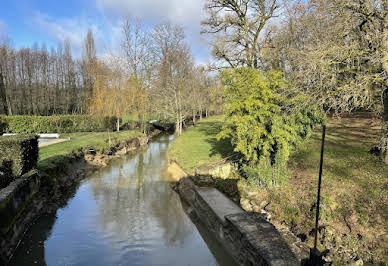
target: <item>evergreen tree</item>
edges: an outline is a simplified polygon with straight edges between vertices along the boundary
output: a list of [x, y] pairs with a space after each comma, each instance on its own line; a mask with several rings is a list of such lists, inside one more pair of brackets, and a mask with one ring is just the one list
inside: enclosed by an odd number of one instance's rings
[[221, 76], [225, 86], [226, 102], [226, 122], [218, 138], [230, 138], [236, 152], [241, 154], [245, 165], [241, 168], [246, 177], [252, 177], [268, 187], [281, 184], [286, 176], [286, 163], [292, 148], [310, 135], [314, 125], [323, 121], [323, 117], [321, 113], [312, 107], [302, 104], [307, 102], [305, 97], [293, 95], [291, 87], [284, 78], [282, 72], [272, 71], [264, 73], [252, 68], [239, 68], [224, 71]]

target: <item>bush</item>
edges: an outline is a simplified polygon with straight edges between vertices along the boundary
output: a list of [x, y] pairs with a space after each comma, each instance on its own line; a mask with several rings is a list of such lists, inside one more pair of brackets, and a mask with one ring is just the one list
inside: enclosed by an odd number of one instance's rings
[[235, 150], [242, 155], [244, 167], [242, 167], [243, 174], [248, 178], [257, 179], [260, 183], [270, 187], [284, 183], [287, 169], [286, 164], [292, 147], [302, 142], [305, 138], [309, 137], [315, 124], [323, 122], [324, 116], [318, 109], [309, 103], [308, 99], [299, 93], [292, 94], [292, 88], [284, 78], [281, 72], [273, 71], [262, 73], [255, 69], [240, 68], [222, 72], [222, 79], [225, 86], [226, 104], [226, 120], [222, 130], [218, 136], [220, 138], [230, 138]]
[[5, 133], [7, 127], [7, 123], [1, 118], [0, 119], [0, 136], [4, 133]]
[[13, 178], [11, 170], [9, 167], [5, 167], [0, 165], [0, 189], [1, 189], [7, 186], [11, 182]]
[[112, 131], [115, 129], [116, 123], [116, 117], [98, 117], [86, 115], [60, 115], [56, 116], [0, 116], [0, 133], [2, 128], [1, 121], [6, 124], [2, 126], [4, 132], [24, 134], [49, 133], [62, 133], [85, 132], [91, 132], [104, 131], [108, 129]]
[[[12, 177], [16, 177], [20, 176], [37, 167], [38, 160], [39, 154], [38, 141], [38, 137], [34, 135], [28, 136], [4, 136], [0, 137], [0, 164], [3, 168], [3, 172], [8, 173], [9, 170]], [[9, 179], [9, 174], [5, 174], [6, 179]], [[5, 182], [2, 182], [3, 187]]]

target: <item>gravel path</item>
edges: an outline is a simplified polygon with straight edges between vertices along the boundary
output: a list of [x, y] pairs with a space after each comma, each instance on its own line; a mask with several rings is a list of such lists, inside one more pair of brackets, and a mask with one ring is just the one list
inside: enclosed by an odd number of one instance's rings
[[39, 147], [43, 147], [59, 143], [67, 141], [70, 141], [67, 139], [39, 139]]

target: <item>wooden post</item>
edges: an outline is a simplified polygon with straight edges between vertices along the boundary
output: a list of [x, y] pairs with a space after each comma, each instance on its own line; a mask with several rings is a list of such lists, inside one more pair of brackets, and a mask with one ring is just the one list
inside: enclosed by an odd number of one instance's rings
[[318, 228], [319, 219], [320, 203], [321, 185], [322, 175], [323, 161], [324, 149], [324, 145], [326, 129], [326, 125], [323, 125], [322, 136], [321, 150], [320, 163], [319, 174], [318, 183], [318, 187], [316, 209], [315, 231], [314, 245], [314, 249], [317, 249]]
[[316, 207], [315, 228], [314, 244], [314, 248], [310, 248], [310, 256], [308, 259], [302, 260], [302, 264], [300, 265], [307, 266], [323, 266], [324, 262], [323, 257], [323, 253], [318, 250], [317, 247], [319, 218], [320, 202], [321, 187], [322, 173], [323, 165], [324, 145], [326, 129], [326, 125], [323, 125], [322, 134], [321, 152], [320, 161], [319, 173], [318, 184], [317, 198]]

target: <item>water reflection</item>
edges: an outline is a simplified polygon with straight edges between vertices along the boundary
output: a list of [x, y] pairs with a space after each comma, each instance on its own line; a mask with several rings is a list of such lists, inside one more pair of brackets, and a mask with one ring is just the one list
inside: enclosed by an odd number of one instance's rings
[[[111, 166], [95, 172], [84, 181], [66, 207], [57, 211], [57, 218], [53, 215], [42, 217], [28, 233], [10, 265], [164, 265], [226, 265], [232, 261], [227, 256], [220, 248], [214, 248], [210, 251], [197, 229], [185, 213], [178, 195], [170, 187], [165, 174], [167, 146], [173, 137], [164, 136], [150, 144], [146, 150], [113, 162]], [[205, 238], [207, 243], [212, 243], [209, 239]]]

